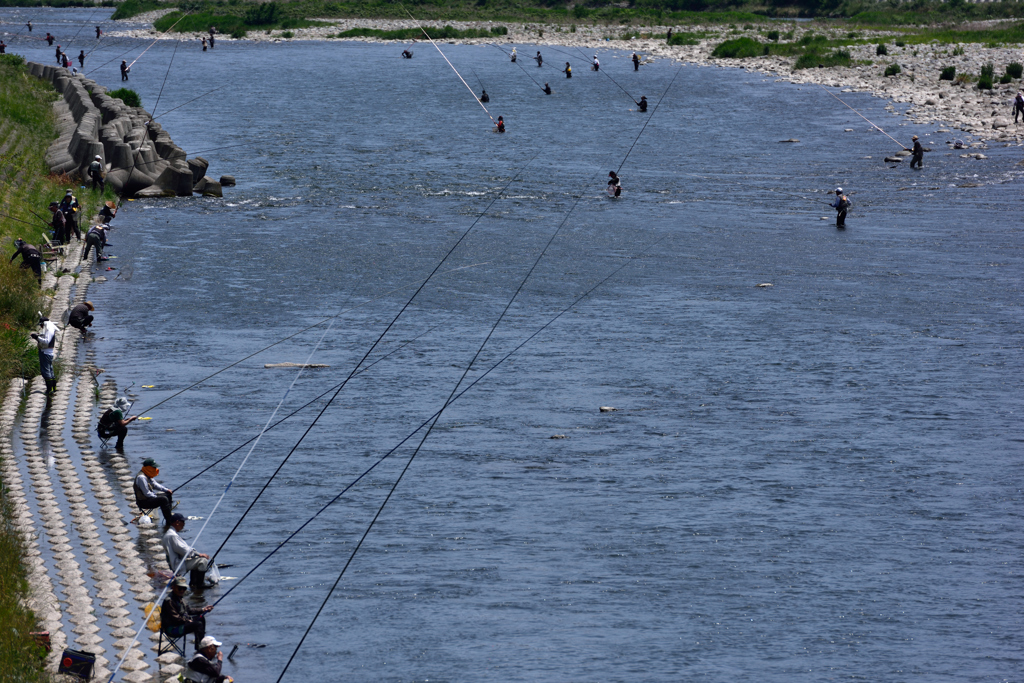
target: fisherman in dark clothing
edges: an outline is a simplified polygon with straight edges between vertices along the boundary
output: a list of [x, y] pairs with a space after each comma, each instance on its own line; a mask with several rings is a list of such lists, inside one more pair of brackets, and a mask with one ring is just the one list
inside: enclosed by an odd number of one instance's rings
[[116, 203], [112, 201], [104, 202], [99, 214], [105, 225], [110, 223], [112, 219], [116, 216], [117, 210]]
[[96, 39], [99, 40], [102, 34], [102, 31], [100, 26], [96, 26], [95, 29], [96, 35]]
[[540, 51], [537, 51], [536, 57], [534, 58], [537, 62], [538, 63], [538, 67], [542, 67], [543, 63], [543, 59], [541, 55]]
[[[123, 452], [123, 443], [128, 431], [126, 426], [139, 418], [126, 415], [131, 405], [126, 397], [120, 397], [115, 402], [114, 406], [105, 411], [98, 422], [97, 433], [102, 440], [117, 436], [115, 448], [118, 452]], [[154, 508], [160, 506], [158, 502], [146, 509]], [[139, 493], [136, 489], [136, 502], [139, 503]], [[157, 486], [161, 491], [166, 490], [158, 485]], [[136, 487], [140, 484], [137, 476]], [[168, 514], [170, 509], [168, 502]]]
[[5, 54], [5, 52], [7, 45], [0, 38], [0, 54]]
[[913, 170], [915, 163], [919, 169], [923, 168], [923, 159], [924, 149], [919, 140], [918, 136], [914, 135], [912, 138], [913, 142], [912, 157], [910, 166]]
[[61, 63], [63, 68], [67, 69], [71, 67], [71, 61], [66, 53], [61, 53]]
[[121, 81], [128, 81], [128, 74], [130, 71], [130, 67], [127, 65], [126, 60], [122, 60], [120, 67], [121, 77]]
[[161, 629], [166, 632], [180, 627], [180, 633], [184, 634], [193, 633], [196, 650], [198, 653], [205, 635], [205, 615], [214, 608], [210, 606], [195, 608], [185, 604], [184, 597], [188, 588], [188, 583], [185, 577], [178, 577], [172, 581], [171, 593], [164, 601], [161, 607]]
[[10, 262], [20, 255], [22, 258], [21, 268], [31, 268], [36, 277], [41, 280], [41, 269], [42, 255], [38, 248], [25, 242], [21, 238], [15, 241], [16, 251], [11, 257]]
[[479, 99], [481, 103], [488, 103], [489, 101], [489, 97], [485, 90], [482, 90], [482, 93]]
[[81, 258], [82, 261], [87, 263], [89, 255], [91, 249], [95, 249], [96, 259], [97, 263], [108, 260], [101, 252], [106, 245], [106, 230], [102, 225], [97, 225], [90, 228], [86, 235], [85, 242], [85, 246]]
[[59, 206], [65, 217], [67, 225], [66, 234], [69, 243], [72, 230], [80, 241], [82, 237], [78, 225], [77, 214], [80, 207], [78, 202], [71, 189], [68, 189], [65, 196]]
[[28, 29], [29, 32], [32, 32], [33, 28], [31, 21], [28, 21], [26, 25]]
[[406, 49], [402, 51], [402, 57], [407, 59], [411, 59], [413, 55], [413, 54], [410, 50]]
[[572, 71], [571, 66], [569, 62], [566, 62], [566, 68], [562, 71], [566, 74], [566, 78], [571, 79], [572, 77]]
[[84, 68], [84, 63], [86, 56], [84, 52], [84, 48], [83, 50], [80, 50], [80, 54], [77, 58], [80, 64], [80, 68]]
[[45, 38], [45, 39], [48, 43], [49, 44], [47, 45], [52, 47], [56, 37], [52, 36], [48, 31]]
[[850, 203], [848, 199], [843, 193], [842, 188], [838, 188], [835, 190], [836, 198], [831, 205], [837, 212], [837, 218], [836, 227], [841, 229], [845, 227], [845, 221]]
[[640, 59], [638, 55], [634, 52], [633, 54], [632, 52], [632, 60], [634, 67], [634, 71], [638, 71], [640, 63]]
[[622, 189], [620, 183], [620, 179], [615, 171], [611, 171], [609, 174], [609, 180], [607, 185], [607, 191], [610, 196], [619, 197], [621, 194]]
[[543, 90], [545, 94], [549, 95], [553, 93], [548, 83], [545, 83]]
[[102, 156], [96, 155], [90, 164], [87, 170], [87, 175], [92, 181], [94, 190], [98, 187], [102, 193], [105, 188], [105, 183], [104, 174], [105, 168], [102, 162]]
[[50, 225], [53, 231], [54, 241], [59, 244], [64, 244], [68, 236], [66, 220], [64, 213], [60, 211], [59, 203], [55, 201], [50, 203], [48, 208], [53, 214], [53, 219]]
[[223, 644], [210, 636], [206, 636], [201, 640], [197, 653], [188, 663], [184, 674], [185, 680], [200, 683], [224, 683], [231, 680], [228, 676], [221, 674], [223, 659], [223, 653], [218, 651], [218, 647]]
[[77, 305], [71, 310], [69, 318], [69, 325], [79, 330], [83, 336], [87, 335], [87, 327], [90, 327], [95, 317], [90, 313], [95, 310], [92, 303], [87, 301]]
[[58, 65], [62, 65], [63, 59], [62, 61], [63, 53], [60, 45], [58, 45], [55, 50], [56, 61]]
[[672, 37], [672, 30], [671, 28], [667, 30], [666, 43], [669, 45]]
[[501, 133], [505, 133], [505, 125], [502, 116], [499, 116], [497, 122], [497, 131], [495, 132]]
[[642, 96], [640, 101], [635, 103], [638, 105], [638, 112], [646, 112], [648, 108], [648, 104], [646, 96]]

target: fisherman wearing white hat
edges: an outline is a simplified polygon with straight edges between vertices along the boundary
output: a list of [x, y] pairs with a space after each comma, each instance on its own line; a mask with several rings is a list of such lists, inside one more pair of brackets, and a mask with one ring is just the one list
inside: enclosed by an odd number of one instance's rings
[[56, 383], [53, 368], [54, 351], [58, 329], [47, 317], [40, 315], [39, 325], [42, 330], [38, 333], [33, 333], [29, 336], [37, 343], [40, 372], [46, 382], [46, 394], [52, 394], [56, 388]]
[[845, 229], [845, 221], [850, 202], [848, 198], [844, 195], [841, 187], [837, 187], [835, 191], [836, 198], [831, 205], [837, 212], [837, 218], [836, 227], [840, 229]]
[[595, 54], [593, 58], [592, 66], [592, 70], [595, 71], [599, 71], [600, 67], [600, 63], [598, 59], [598, 56]]
[[230, 677], [221, 674], [223, 662], [223, 653], [217, 650], [223, 644], [210, 636], [206, 636], [201, 641], [197, 652], [189, 662], [183, 674], [185, 679], [197, 683], [221, 683], [234, 681]]
[[97, 428], [97, 434], [102, 440], [117, 436], [115, 448], [118, 452], [123, 452], [124, 439], [127, 434], [127, 425], [138, 419], [137, 416], [128, 416], [126, 412], [130, 411], [131, 404], [126, 397], [120, 397], [115, 402], [113, 407], [107, 409], [100, 418]]
[[104, 167], [101, 155], [96, 155], [88, 168], [88, 176], [92, 179], [93, 183], [92, 187], [96, 190], [97, 184], [102, 193], [105, 188]]

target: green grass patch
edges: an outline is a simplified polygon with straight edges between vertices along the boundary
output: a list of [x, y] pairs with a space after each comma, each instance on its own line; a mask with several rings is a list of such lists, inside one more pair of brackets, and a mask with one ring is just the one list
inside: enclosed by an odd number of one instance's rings
[[888, 77], [891, 76], [895, 76], [903, 71], [898, 63], [894, 63], [888, 66], [887, 66], [884, 72], [884, 76]]
[[235, 38], [244, 38], [249, 30], [261, 29], [270, 30], [277, 29], [288, 30], [314, 27], [331, 26], [329, 22], [311, 21], [303, 18], [292, 16], [275, 1], [258, 5], [241, 5], [245, 12], [238, 14], [209, 10], [201, 11], [186, 15], [179, 10], [163, 16], [154, 22], [154, 28], [159, 31], [190, 32], [204, 33], [215, 27], [218, 32], [228, 34]]
[[840, 49], [828, 54], [820, 54], [814, 51], [808, 51], [798, 59], [793, 68], [794, 70], [810, 68], [825, 67], [834, 67], [839, 66], [848, 67], [852, 65], [850, 51]]
[[940, 74], [939, 78], [940, 82], [942, 80], [954, 81], [956, 74], [956, 68], [952, 66], [944, 68]]
[[125, 1], [117, 5], [117, 8], [110, 19], [116, 20], [127, 19], [138, 15], [147, 12], [175, 6], [172, 4], [169, 5], [155, 0], [123, 0]]
[[764, 45], [758, 41], [747, 37], [743, 37], [723, 42], [718, 45], [713, 51], [711, 56], [715, 58], [746, 58], [764, 55]]
[[699, 45], [700, 40], [704, 37], [704, 33], [680, 32], [673, 32], [672, 36], [668, 39], [667, 44], [673, 46]]
[[122, 88], [108, 92], [107, 94], [111, 97], [119, 99], [126, 105], [132, 107], [141, 107], [141, 97], [137, 92], [131, 89], [122, 87]]
[[[389, 31], [369, 28], [354, 28], [335, 34], [339, 38], [347, 38], [370, 37], [386, 40], [396, 40], [405, 41], [424, 38], [423, 32], [420, 28], [401, 29]], [[438, 40], [480, 38], [492, 38], [503, 33], [496, 33], [494, 29], [505, 29], [505, 27], [495, 27], [491, 30], [473, 29], [459, 30], [447, 25], [442, 28], [423, 27], [432, 39]]]
[[1024, 65], [1017, 62], [1010, 62], [1005, 68], [1005, 73], [1015, 79], [1021, 79], [1024, 74]]

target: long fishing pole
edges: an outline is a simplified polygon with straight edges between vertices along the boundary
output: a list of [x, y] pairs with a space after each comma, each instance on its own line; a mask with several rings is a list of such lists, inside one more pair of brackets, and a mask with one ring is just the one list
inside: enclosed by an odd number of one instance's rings
[[659, 99], [656, 105], [627, 152], [616, 172], [617, 174], [622, 168], [629, 156], [635, 146], [656, 112], [662, 101], [671, 88], [682, 69], [682, 65], [681, 64], [672, 80]]
[[336, 579], [292, 653], [276, 681], [280, 683], [329, 600], [391, 498], [444, 412], [451, 404], [461, 385], [512, 305], [580, 201], [585, 194], [582, 190], [565, 217], [555, 230], [545, 245], [479, 346], [474, 355], [453, 387], [442, 408], [438, 410], [419, 443], [410, 456], [372, 519], [346, 561]]
[[[486, 113], [493, 124], [496, 125], [493, 117], [482, 101], [478, 98], [469, 85], [429, 35], [424, 27], [419, 26], [422, 33], [441, 55], [456, 74], [459, 79], [467, 88], [473, 97]], [[419, 23], [407, 8], [399, 2], [402, 7], [414, 22]]]
[[[230, 364], [174, 393], [170, 396], [160, 401], [139, 415], [144, 415], [163, 404], [235, 366], [269, 349], [301, 334], [332, 320], [334, 318], [325, 318], [258, 350]], [[412, 286], [426, 282], [426, 280], [416, 280], [397, 287], [373, 298], [356, 305], [338, 314], [339, 316], [384, 298], [393, 293]], [[452, 269], [440, 274], [443, 275], [486, 264], [491, 262], [482, 262]]]
[[175, 44], [174, 50], [172, 51], [172, 55], [169, 61], [168, 67], [166, 72], [157, 98], [152, 110], [150, 117], [150, 121], [153, 121], [160, 100], [170, 72], [176, 52], [181, 43], [181, 39], [178, 39]]
[[[180, 491], [183, 487], [197, 479], [214, 467], [222, 462], [258, 437], [254, 436], [192, 476], [184, 482], [174, 487], [173, 491]], [[439, 327], [441, 325], [435, 325], [419, 335], [402, 344], [365, 367], [360, 369], [356, 376], [362, 375], [375, 365], [381, 362]], [[265, 431], [269, 431], [286, 421], [325, 396], [338, 386], [334, 385], [281, 419], [267, 427]]]
[[[452, 402], [458, 400], [516, 353], [605, 283], [611, 279], [627, 266], [666, 238], [667, 236], [658, 239], [633, 256], [585, 291], [507, 353], [493, 364], [455, 396]], [[345, 487], [332, 499], [323, 506], [230, 587], [213, 605], [219, 604], [237, 587], [312, 522], [329, 507], [335, 503], [349, 490], [395, 452], [431, 421], [439, 413], [435, 413], [429, 416], [396, 445]]]
[[[169, 32], [179, 23], [190, 14], [191, 14], [192, 10], [188, 10], [173, 24], [166, 30], [162, 33], [165, 35]], [[129, 69], [160, 39], [157, 38], [137, 57], [128, 66]]]
[[[530, 74], [528, 70], [520, 64], [517, 59], [514, 63], [527, 74], [539, 88], [543, 91], [543, 86]], [[505, 53], [505, 51], [496, 45], [489, 43], [488, 44], [502, 52], [507, 55], [510, 53]]]
[[496, 202], [501, 198], [505, 191], [533, 161], [539, 153], [539, 150], [522, 169], [514, 175], [445, 254], [428, 276], [410, 297], [352, 369], [348, 376], [338, 387], [333, 394], [262, 487], [217, 549], [212, 555], [210, 560], [211, 564], [224, 546], [280, 471], [334, 401], [361, 365], [408, 308], [434, 275]]
[[826, 92], [851, 110], [867, 122], [873, 127], [891, 139], [904, 150], [908, 149], [896, 139], [890, 135], [879, 126], [871, 121], [857, 110], [833, 93], [824, 86], [819, 83], [818, 85]]
[[[632, 100], [635, 105], [637, 101], [633, 97], [633, 96], [614, 79], [607, 71], [603, 69], [599, 69], [599, 71], [609, 78], [609, 79]], [[579, 47], [575, 47], [579, 52], [585, 56], [585, 55]]]

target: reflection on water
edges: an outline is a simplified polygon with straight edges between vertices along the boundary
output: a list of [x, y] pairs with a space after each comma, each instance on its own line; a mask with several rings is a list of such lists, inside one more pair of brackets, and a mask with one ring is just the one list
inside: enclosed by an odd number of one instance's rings
[[[222, 40], [212, 53], [181, 44], [155, 114], [226, 82], [230, 87], [159, 119], [182, 148], [209, 151], [210, 174], [232, 173], [240, 182], [223, 199], [133, 201], [118, 216], [113, 264], [134, 277], [94, 287], [101, 363], [122, 384], [147, 385], [140, 408], [310, 323], [423, 277], [508, 180], [522, 172], [442, 270], [472, 265], [431, 282], [369, 360], [419, 338], [347, 385], [218, 558], [238, 577], [367, 466], [438, 408], [520, 280], [581, 192], [583, 198], [480, 359], [486, 368], [583, 291], [657, 238], [659, 243], [452, 406], [422, 450], [289, 671], [288, 680], [821, 680], [827, 678], [977, 680], [1013, 678], [1020, 670], [1020, 605], [1014, 568], [1020, 555], [1021, 233], [1016, 214], [1016, 150], [991, 149], [985, 163], [947, 154], [944, 135], [915, 127], [933, 150], [922, 173], [881, 165], [892, 144], [824, 94], [729, 70], [685, 67], [622, 168], [623, 198], [609, 201], [602, 189], [646, 121], [605, 76], [583, 70], [549, 97], [488, 46], [445, 46], [457, 68], [473, 67], [510, 132], [500, 137], [436, 52], [401, 61], [398, 46], [350, 43], [257, 45]], [[241, 681], [273, 681], [412, 448], [401, 449], [216, 608], [208, 632], [227, 643], [266, 643], [266, 649], [242, 648], [226, 670]], [[172, 487], [256, 433], [294, 376], [262, 364], [304, 360], [321, 335], [320, 327], [279, 345], [157, 409], [128, 440], [132, 463], [154, 455]], [[412, 292], [410, 287], [342, 315], [312, 360], [331, 367], [305, 373], [283, 406], [288, 412], [343, 379]], [[266, 435], [198, 546], [214, 548], [314, 416], [311, 409]], [[602, 63], [630, 93], [657, 101], [677, 69], [664, 60], [633, 74], [626, 51], [602, 51]], [[156, 100], [174, 43], [160, 43], [132, 70], [133, 84], [150, 107]], [[180, 492], [185, 514], [207, 515], [234, 466], [216, 468]], [[848, 231], [838, 233], [826, 201], [837, 184], [852, 194]], [[883, 101], [848, 96], [870, 118], [883, 117]], [[892, 134], [908, 140], [912, 130], [889, 116]]]

